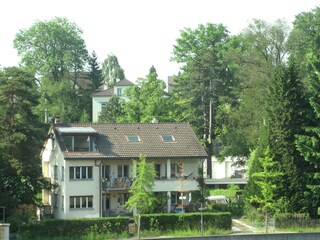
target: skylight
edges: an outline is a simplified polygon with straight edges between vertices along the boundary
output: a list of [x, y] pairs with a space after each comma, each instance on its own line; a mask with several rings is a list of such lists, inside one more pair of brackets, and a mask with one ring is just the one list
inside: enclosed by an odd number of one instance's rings
[[173, 136], [174, 135], [161, 135], [162, 140], [165, 142], [174, 142], [175, 140]]
[[131, 142], [141, 142], [141, 140], [139, 136], [140, 135], [128, 135], [126, 136], [128, 141]]

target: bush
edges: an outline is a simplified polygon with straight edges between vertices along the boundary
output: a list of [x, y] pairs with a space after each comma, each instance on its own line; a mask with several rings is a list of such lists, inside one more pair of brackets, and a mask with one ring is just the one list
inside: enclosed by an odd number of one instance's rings
[[[146, 230], [151, 231], [157, 228], [161, 231], [169, 231], [182, 230], [193, 229], [197, 230], [200, 229], [201, 213], [187, 213], [185, 214], [147, 214], [141, 216], [141, 230]], [[231, 230], [232, 224], [231, 213], [203, 213], [203, 218], [204, 224], [213, 228], [228, 230]]]
[[49, 239], [54, 237], [65, 236], [78, 236], [85, 235], [89, 234], [93, 232], [97, 234], [103, 234], [112, 233], [122, 235], [124, 231], [128, 231], [129, 218], [115, 217], [117, 218], [110, 218], [88, 219], [74, 219], [64, 220], [56, 219], [46, 220], [38, 223], [32, 224], [26, 226], [22, 226], [19, 233], [23, 239], [32, 239], [38, 237], [44, 237]]
[[18, 227], [22, 225], [26, 225], [36, 221], [37, 219], [36, 210], [36, 206], [31, 204], [27, 205], [28, 204], [23, 204], [18, 206], [13, 210], [13, 211], [10, 216], [7, 220], [10, 224], [10, 231], [14, 233], [18, 231]]
[[311, 219], [310, 218], [308, 214], [299, 213], [301, 214], [295, 213], [283, 213], [281, 214], [276, 214], [274, 215], [275, 227], [278, 228], [285, 228], [300, 227], [304, 227], [308, 225], [309, 225]]

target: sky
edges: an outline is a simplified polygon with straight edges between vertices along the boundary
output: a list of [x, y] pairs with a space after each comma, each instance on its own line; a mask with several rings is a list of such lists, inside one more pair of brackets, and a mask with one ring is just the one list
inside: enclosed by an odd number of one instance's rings
[[107, 58], [108, 54], [114, 54], [118, 59], [120, 66], [124, 69], [126, 78], [132, 82], [147, 75], [152, 65], [156, 68], [159, 78], [166, 81], [168, 76], [174, 75], [179, 72], [179, 66], [170, 60], [176, 39], [180, 37], [181, 30], [188, 28], [195, 29], [198, 25], [207, 23], [222, 24], [228, 29], [231, 35], [238, 34], [246, 28], [252, 19], [257, 18], [271, 23], [278, 19], [283, 19], [291, 23], [297, 14], [310, 11], [320, 5], [320, 0], [207, 0], [91, 0], [11, 0], [1, 2], [0, 27], [0, 67], [17, 66], [20, 60], [13, 46], [15, 35], [22, 29], [28, 29], [37, 21], [48, 21], [56, 17], [65, 17], [70, 21], [75, 23], [83, 32], [82, 36], [89, 52], [95, 51], [101, 64]]

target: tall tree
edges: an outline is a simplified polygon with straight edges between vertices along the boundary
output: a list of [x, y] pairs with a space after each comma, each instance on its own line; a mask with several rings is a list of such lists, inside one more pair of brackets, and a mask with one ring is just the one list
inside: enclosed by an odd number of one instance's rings
[[14, 42], [14, 46], [17, 50], [18, 54], [21, 58], [22, 64], [30, 68], [39, 75], [49, 76], [55, 81], [59, 81], [69, 72], [78, 72], [82, 70], [87, 60], [88, 55], [84, 41], [81, 36], [82, 30], [75, 24], [64, 18], [57, 17], [49, 21], [39, 21], [34, 24], [27, 30], [20, 30], [16, 35]]
[[22, 59], [22, 64], [32, 70], [39, 78], [39, 82], [41, 97], [40, 105], [38, 109], [44, 115], [49, 115], [54, 118], [57, 114], [62, 117], [62, 121], [78, 121], [83, 110], [83, 99], [80, 97], [85, 95], [83, 91], [84, 87], [80, 77], [88, 58], [88, 53], [86, 49], [85, 43], [81, 36], [82, 30], [75, 24], [70, 22], [65, 18], [57, 17], [49, 21], [39, 21], [34, 24], [27, 30], [20, 30], [16, 35], [14, 41], [14, 45]]
[[[319, 128], [320, 108], [320, 60], [320, 34], [318, 30], [320, 18], [320, 8], [318, 7], [309, 12], [303, 13], [297, 16], [294, 22], [294, 26], [293, 35], [294, 39], [301, 39], [293, 46], [295, 46], [293, 54], [296, 58], [299, 58], [301, 67], [305, 69], [304, 71], [306, 79], [307, 79], [306, 84], [308, 88], [309, 100], [313, 112], [304, 111], [305, 117], [309, 119], [309, 123], [305, 128], [305, 133], [299, 135], [296, 143], [298, 148], [305, 160], [313, 166], [313, 172], [309, 173], [312, 178], [312, 182], [307, 185], [312, 191], [309, 197], [310, 199], [309, 203], [313, 210], [312, 214], [316, 214], [316, 209], [319, 205], [320, 193], [320, 176], [319, 172], [320, 160], [320, 132]], [[301, 50], [298, 46], [302, 46]]]
[[129, 191], [131, 195], [125, 206], [131, 210], [129, 211], [137, 210], [138, 218], [138, 239], [140, 239], [140, 221], [141, 215], [153, 207], [152, 203], [154, 202], [154, 196], [152, 191], [154, 184], [154, 178], [156, 174], [154, 168], [153, 164], [147, 162], [146, 156], [141, 155], [137, 163], [135, 171], [135, 179], [132, 184]]
[[117, 81], [122, 80], [125, 78], [124, 70], [121, 67], [118, 61], [118, 58], [113, 54], [109, 54], [102, 64], [102, 71], [104, 79], [104, 84], [105, 88], [109, 88], [113, 86]]
[[103, 80], [102, 69], [101, 69], [97, 59], [97, 56], [94, 50], [91, 55], [90, 57], [89, 55], [88, 65], [89, 63], [89, 76], [92, 82], [92, 86], [93, 90], [99, 89], [101, 86], [103, 82]]
[[158, 79], [158, 75], [154, 66], [152, 66], [146, 78], [142, 78], [138, 79], [135, 85], [127, 89], [126, 93], [128, 100], [124, 105], [124, 109], [125, 115], [122, 121], [131, 122], [151, 122], [155, 118], [161, 121], [167, 121], [169, 118], [168, 114], [169, 110], [168, 99], [167, 95], [165, 91], [165, 84], [163, 80]]
[[[206, 145], [207, 151], [211, 157], [212, 147], [212, 143], [215, 138], [213, 134], [214, 129], [217, 125], [216, 117], [219, 106], [227, 102], [232, 103], [234, 96], [234, 90], [238, 83], [233, 74], [233, 68], [224, 58], [228, 45], [229, 37], [227, 29], [222, 25], [209, 24], [205, 25], [200, 25], [195, 29], [187, 28], [181, 31], [181, 36], [176, 40], [177, 44], [174, 47], [172, 60], [182, 64], [181, 70], [181, 74], [175, 77], [175, 81], [174, 88], [177, 99], [184, 104], [182, 107], [183, 111], [182, 113], [186, 118], [185, 120], [190, 122], [194, 127], [199, 137], [203, 137], [203, 140]], [[208, 161], [207, 169], [210, 175], [211, 169], [211, 161]]]
[[306, 186], [310, 184], [310, 165], [306, 162], [297, 150], [295, 145], [296, 135], [302, 134], [304, 131], [303, 127], [306, 123], [304, 113], [306, 109], [310, 109], [304, 93], [304, 89], [299, 77], [296, 66], [291, 60], [288, 67], [278, 67], [275, 73], [273, 80], [271, 81], [269, 94], [267, 104], [266, 124], [268, 128], [268, 136], [270, 149], [270, 153], [277, 162], [278, 168], [274, 170], [283, 173], [278, 182], [276, 182], [277, 187], [273, 194], [279, 199], [282, 197], [285, 201], [289, 202], [288, 211], [293, 212], [304, 212], [310, 210], [309, 196], [306, 194], [311, 191]]
[[36, 201], [36, 194], [40, 192], [42, 184], [40, 154], [41, 148], [45, 135], [45, 131], [43, 125], [39, 123], [39, 118], [35, 114], [33, 110], [38, 103], [37, 86], [33, 75], [21, 69], [15, 67], [13, 68], [6, 68], [0, 71], [0, 133], [1, 137], [0, 142], [0, 161], [1, 165], [0, 172], [0, 197], [1, 205], [7, 207], [9, 213], [15, 207], [20, 204], [34, 204]]
[[290, 29], [288, 25], [285, 21], [280, 20], [270, 23], [258, 19], [254, 19], [244, 31], [233, 39], [238, 42], [241, 47], [235, 48], [231, 48], [226, 55], [233, 64], [237, 66], [235, 76], [240, 80], [241, 84], [238, 88], [239, 92], [237, 103], [229, 106], [224, 106], [220, 112], [219, 121], [225, 123], [218, 134], [219, 140], [223, 146], [223, 150], [219, 153], [223, 156], [234, 156], [247, 158], [250, 153], [250, 149], [256, 149], [259, 139], [264, 127], [268, 107], [267, 105], [269, 88], [271, 83], [274, 70], [277, 66], [285, 63], [288, 56], [289, 47], [288, 40]]
[[123, 105], [124, 105], [124, 101], [120, 98], [117, 96], [113, 96], [106, 104], [105, 108], [104, 108], [99, 117], [98, 121], [102, 123], [115, 123], [119, 122], [122, 117], [123, 119], [124, 114]]

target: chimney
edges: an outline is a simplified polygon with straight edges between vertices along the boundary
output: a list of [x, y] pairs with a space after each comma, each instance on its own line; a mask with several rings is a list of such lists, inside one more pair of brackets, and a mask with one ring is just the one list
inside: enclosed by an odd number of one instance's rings
[[154, 124], [159, 123], [159, 120], [156, 118], [152, 118], [154, 119], [150, 122]]
[[54, 124], [59, 124], [60, 122], [60, 116], [56, 116], [54, 120]]

